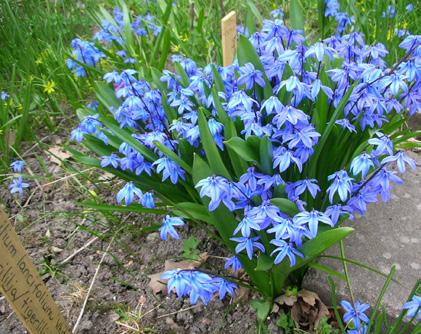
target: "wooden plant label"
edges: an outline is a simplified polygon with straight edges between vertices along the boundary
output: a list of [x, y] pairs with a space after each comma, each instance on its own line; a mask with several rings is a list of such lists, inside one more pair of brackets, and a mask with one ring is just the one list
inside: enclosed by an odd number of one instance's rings
[[9, 220], [5, 213], [0, 208], [0, 291], [8, 301], [28, 331], [32, 334], [66, 334], [70, 333], [66, 322], [46, 287]]
[[221, 21], [222, 42], [223, 64], [225, 66], [231, 65], [234, 59], [235, 54], [236, 50], [237, 38], [237, 33], [236, 12], [232, 11], [226, 15]]

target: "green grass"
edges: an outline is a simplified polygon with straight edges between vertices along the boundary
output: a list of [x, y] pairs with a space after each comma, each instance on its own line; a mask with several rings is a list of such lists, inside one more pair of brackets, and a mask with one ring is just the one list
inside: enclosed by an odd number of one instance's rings
[[67, 56], [67, 47], [70, 40], [76, 35], [91, 35], [90, 27], [92, 20], [87, 11], [96, 6], [96, 1], [92, 0], [86, 1], [80, 3], [72, 0], [60, 0], [53, 2], [45, 0], [19, 1], [9, 0], [0, 1], [0, 38], [3, 42], [0, 51], [0, 91], [5, 91], [11, 96], [7, 102], [0, 101], [0, 170], [7, 167], [14, 155], [14, 150], [18, 151], [23, 141], [32, 141], [36, 136], [38, 129], [45, 127], [54, 130], [56, 116], [65, 116], [64, 106], [69, 105], [76, 108], [83, 98], [83, 83], [76, 84], [74, 79], [67, 70], [64, 60]]

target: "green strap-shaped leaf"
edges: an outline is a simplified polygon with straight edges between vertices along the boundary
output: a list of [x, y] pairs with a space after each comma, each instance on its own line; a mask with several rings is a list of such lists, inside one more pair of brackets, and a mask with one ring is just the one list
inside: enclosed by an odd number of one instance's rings
[[214, 86], [212, 89], [212, 95], [216, 111], [217, 111], [219, 118], [220, 121], [226, 126], [229, 119], [227, 114], [219, 98], [217, 88]]
[[304, 31], [304, 21], [303, 8], [301, 3], [300, 0], [290, 0], [289, 3], [289, 19], [290, 25], [293, 29], [297, 30], [301, 30]]
[[346, 279], [344, 274], [333, 269], [329, 267], [316, 262], [312, 263], [310, 263], [309, 266], [310, 267], [316, 270], [322, 271], [328, 274], [328, 275], [336, 277], [343, 281], [347, 280]]
[[119, 206], [107, 204], [102, 204], [90, 201], [85, 201], [87, 202], [80, 202], [79, 204], [84, 207], [93, 209], [101, 211], [120, 212], [135, 212], [139, 213], [158, 214], [163, 214], [167, 213], [167, 210], [146, 208], [138, 204], [132, 204], [128, 206]]
[[183, 203], [179, 203], [175, 204], [175, 207], [180, 214], [184, 217], [186, 218], [190, 218], [194, 219], [211, 224], [213, 224], [213, 223], [210, 216], [209, 216], [207, 208], [204, 205], [196, 203], [188, 202], [181, 202]]
[[161, 56], [159, 62], [158, 67], [160, 70], [164, 69], [167, 58], [170, 50], [171, 42], [171, 32], [169, 28], [165, 27], [163, 30], [163, 35], [161, 49]]
[[198, 120], [201, 142], [206, 154], [207, 159], [210, 167], [212, 171], [216, 174], [224, 177], [230, 180], [232, 179], [230, 174], [225, 166], [218, 149], [215, 143], [211, 133], [205, 116], [202, 110], [199, 108], [198, 115]]
[[189, 174], [191, 175], [192, 174], [192, 170], [190, 166], [179, 157], [176, 153], [172, 151], [167, 147], [163, 144], [157, 141], [154, 141], [154, 145], [163, 153], [168, 157], [175, 162]]
[[314, 177], [316, 173], [318, 167], [321, 168], [317, 162], [325, 144], [326, 144], [328, 138], [334, 126], [336, 121], [339, 117], [343, 111], [351, 95], [354, 88], [358, 82], [355, 82], [348, 90], [342, 99], [331, 118], [317, 145], [316, 144], [315, 150], [313, 155], [310, 159], [310, 165], [312, 166], [310, 176]]
[[260, 157], [260, 167], [265, 174], [269, 175], [273, 175], [273, 166], [272, 161], [273, 155], [272, 144], [268, 136], [266, 134], [260, 141], [259, 149]]
[[270, 301], [264, 300], [251, 300], [251, 305], [256, 311], [257, 320], [260, 322], [264, 323], [266, 320], [272, 308], [272, 304]]
[[[150, 59], [156, 59], [158, 54], [158, 52], [161, 47], [161, 42], [164, 38], [164, 33], [165, 35], [168, 30], [167, 25], [169, 18], [170, 18], [173, 7], [172, 0], [166, 0], [166, 4], [165, 11], [161, 12], [161, 14], [157, 16], [162, 19], [161, 20], [161, 26], [164, 27], [159, 34], [154, 44], [154, 46]], [[161, 63], [163, 58], [161, 53]], [[163, 67], [161, 68], [159, 69], [163, 69]], [[168, 51], [167, 54], [168, 56]], [[165, 60], [164, 63], [165, 65]]]
[[274, 265], [274, 258], [273, 258], [270, 256], [263, 253], [259, 255], [257, 261], [257, 265], [255, 269], [257, 271], [267, 271], [271, 269]]
[[113, 89], [107, 83], [100, 81], [98, 81], [94, 83], [94, 90], [100, 102], [109, 110], [113, 108], [118, 107], [121, 103], [121, 101], [115, 97], [115, 93]]
[[181, 78], [181, 84], [185, 87], [187, 87], [189, 84], [190, 83], [189, 78], [186, 72], [183, 67], [182, 67], [180, 63], [176, 62], [175, 61], [174, 66], [176, 70], [176, 72]]
[[282, 212], [287, 214], [292, 217], [298, 213], [299, 211], [296, 204], [293, 202], [285, 198], [274, 198], [270, 200], [271, 203], [279, 208]]
[[217, 92], [225, 92], [225, 87], [222, 79], [219, 72], [218, 71], [216, 65], [213, 65], [211, 66], [214, 80], [215, 85], [213, 86], [217, 88]]
[[258, 162], [259, 158], [257, 154], [246, 141], [239, 137], [233, 137], [223, 143], [230, 148], [235, 152], [243, 159], [246, 161], [251, 162]]

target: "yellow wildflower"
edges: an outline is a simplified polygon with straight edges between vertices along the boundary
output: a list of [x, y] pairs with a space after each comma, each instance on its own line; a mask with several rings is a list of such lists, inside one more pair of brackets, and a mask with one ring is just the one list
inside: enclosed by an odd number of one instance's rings
[[49, 81], [43, 85], [44, 89], [44, 93], [51, 94], [55, 92], [55, 87], [56, 85], [54, 81]]
[[177, 53], [177, 51], [178, 53], [180, 49], [180, 45], [175, 45], [172, 47], [172, 51]]

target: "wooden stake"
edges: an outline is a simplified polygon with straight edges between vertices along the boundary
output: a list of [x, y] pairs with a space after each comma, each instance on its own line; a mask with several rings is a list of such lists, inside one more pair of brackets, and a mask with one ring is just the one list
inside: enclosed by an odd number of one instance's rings
[[20, 240], [13, 227], [10, 223], [6, 214], [0, 208], [0, 291], [8, 301], [17, 315], [28, 331], [32, 334], [66, 334], [70, 333], [66, 322], [46, 287]]
[[235, 11], [232, 11], [226, 15], [221, 21], [222, 44], [223, 62], [223, 66], [227, 66], [231, 65], [234, 59], [235, 54], [236, 50], [237, 38], [237, 30], [236, 15]]

